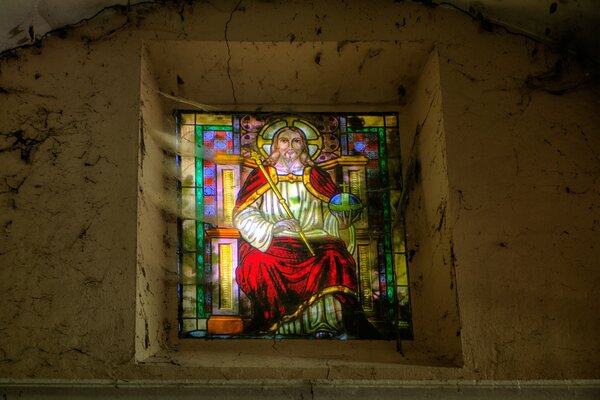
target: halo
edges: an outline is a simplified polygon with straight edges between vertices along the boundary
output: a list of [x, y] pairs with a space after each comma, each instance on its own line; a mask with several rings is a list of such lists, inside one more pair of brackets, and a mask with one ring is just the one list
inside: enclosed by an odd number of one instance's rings
[[323, 139], [318, 129], [308, 121], [292, 116], [287, 117], [279, 118], [270, 123], [263, 126], [256, 138], [257, 143], [257, 147], [263, 157], [268, 158], [271, 152], [271, 148], [274, 135], [281, 129], [287, 127], [294, 127], [301, 130], [306, 138], [308, 151], [310, 157], [313, 161], [320, 155], [323, 144]]

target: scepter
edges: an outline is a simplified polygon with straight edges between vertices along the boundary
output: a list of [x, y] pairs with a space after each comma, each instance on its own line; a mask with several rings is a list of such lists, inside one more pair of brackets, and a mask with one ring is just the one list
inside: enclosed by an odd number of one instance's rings
[[[252, 158], [256, 161], [258, 167], [276, 196], [290, 219], [296, 219], [292, 213], [288, 205], [283, 197], [277, 188], [271, 177], [267, 172], [262, 163], [260, 156], [257, 152], [253, 151], [251, 153]], [[315, 253], [308, 241], [305, 235], [302, 231], [297, 232], [307, 247], [312, 256], [315, 256]]]

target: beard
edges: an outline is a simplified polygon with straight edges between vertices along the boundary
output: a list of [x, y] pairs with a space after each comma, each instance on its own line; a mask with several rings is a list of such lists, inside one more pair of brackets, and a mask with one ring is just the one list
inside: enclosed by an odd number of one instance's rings
[[284, 152], [276, 151], [272, 152], [268, 159], [265, 161], [266, 165], [274, 165], [280, 160], [285, 161], [288, 165], [298, 159], [302, 165], [306, 165], [310, 166], [314, 165], [308, 154], [305, 150], [301, 149], [296, 150], [292, 149], [288, 149]]
[[286, 151], [281, 154], [286, 161], [291, 162], [299, 158], [300, 158], [301, 152], [300, 150], [291, 149], [287, 149]]

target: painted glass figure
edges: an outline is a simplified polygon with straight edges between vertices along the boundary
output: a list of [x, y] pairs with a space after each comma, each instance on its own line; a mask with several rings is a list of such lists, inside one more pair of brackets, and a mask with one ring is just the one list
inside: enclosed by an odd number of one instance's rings
[[253, 308], [253, 318], [249, 331], [271, 331], [281, 334], [303, 335], [312, 334], [318, 338], [329, 338], [347, 333], [359, 337], [377, 336], [377, 331], [371, 327], [362, 312], [359, 301], [355, 262], [339, 235], [339, 229], [347, 229], [360, 214], [351, 215], [338, 213], [336, 218], [328, 208], [329, 201], [339, 192], [329, 175], [314, 165], [309, 155], [306, 139], [302, 130], [293, 126], [286, 126], [279, 129], [274, 135], [269, 158], [264, 163], [257, 157], [258, 167], [249, 175], [238, 196], [234, 217], [234, 225], [240, 232], [243, 240], [239, 248], [239, 264], [236, 274], [238, 284], [251, 300]]
[[[391, 205], [399, 200], [402, 187], [398, 149], [398, 123], [396, 114], [350, 114], [310, 113], [299, 115], [268, 113], [203, 113], [183, 112], [178, 115], [178, 133], [184, 150], [178, 158], [181, 214], [178, 220], [179, 244], [179, 333], [183, 337], [236, 338], [274, 338], [391, 339], [412, 337], [403, 220]], [[397, 173], [387, 174], [390, 167]], [[393, 151], [388, 158], [387, 148]]]

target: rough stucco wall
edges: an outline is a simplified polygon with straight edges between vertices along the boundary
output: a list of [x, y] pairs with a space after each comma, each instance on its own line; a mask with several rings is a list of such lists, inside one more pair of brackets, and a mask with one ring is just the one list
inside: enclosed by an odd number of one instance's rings
[[[125, 42], [116, 47], [109, 41], [88, 42], [72, 37], [60, 41], [50, 40], [41, 49], [31, 49], [3, 59], [1, 66], [0, 132], [2, 189], [0, 215], [2, 220], [0, 289], [3, 294], [1, 359], [3, 376], [36, 377], [73, 371], [74, 365], [94, 365], [107, 371], [133, 358], [133, 336], [122, 333], [132, 331], [134, 324], [134, 272], [135, 252], [131, 245], [135, 238], [135, 225], [122, 223], [135, 213], [136, 145], [139, 67], [136, 54], [128, 51]], [[115, 71], [130, 78], [124, 82], [103, 71]], [[77, 373], [86, 376], [97, 376], [93, 369], [83, 368]]]
[[[128, 14], [108, 12], [86, 25], [44, 40], [40, 48], [23, 49], [0, 60], [0, 291], [4, 305], [0, 310], [0, 376], [14, 378], [195, 378], [262, 377], [274, 375], [267, 366], [241, 371], [232, 363], [210, 371], [170, 365], [137, 365], [133, 362], [135, 329], [137, 161], [141, 40], [148, 39], [207, 40], [367, 40], [432, 41], [439, 45], [449, 184], [449, 215], [455, 248], [464, 366], [460, 369], [371, 364], [303, 370], [301, 357], [290, 362], [289, 373], [277, 370], [277, 377], [315, 378], [410, 379], [597, 378], [600, 364], [597, 313], [592, 310], [600, 277], [597, 266], [599, 217], [598, 200], [598, 89], [570, 85], [561, 97], [536, 89], [541, 82], [527, 78], [552, 70], [557, 56], [526, 39], [501, 32], [480, 32], [476, 23], [454, 12], [394, 2], [322, 2], [308, 7], [299, 2], [254, 1], [233, 12], [236, 2], [205, 3], [172, 9], [155, 6], [136, 7]], [[541, 83], [578, 83], [583, 77], [576, 75]]]
[[[406, 191], [405, 206], [407, 242], [410, 263], [411, 303], [415, 333], [415, 345], [424, 340], [423, 346], [436, 357], [448, 360], [456, 365], [462, 364], [460, 319], [456, 293], [455, 260], [452, 226], [447, 222], [452, 220], [449, 199], [448, 177], [446, 153], [446, 134], [443, 115], [444, 96], [441, 90], [439, 56], [436, 48], [431, 54], [415, 86], [408, 110], [403, 117], [401, 129]], [[422, 328], [435, 325], [435, 334], [423, 335]]]
[[[562, 58], [540, 78], [532, 78], [533, 71], [525, 61], [535, 48], [530, 45], [521, 48], [521, 57], [508, 56], [507, 49], [475, 48], [464, 42], [465, 52], [478, 51], [478, 61], [467, 64], [462, 57], [449, 60], [442, 68], [445, 125], [452, 135], [448, 140], [448, 162], [455, 217], [454, 229], [465, 357], [470, 359], [474, 369], [492, 377], [505, 376], [498, 370], [499, 365], [513, 379], [522, 375], [561, 378], [579, 375], [586, 377], [596, 376], [600, 366], [600, 338], [596, 333], [600, 326], [600, 317], [594, 304], [600, 282], [599, 268], [600, 210], [600, 138], [598, 134], [600, 124], [598, 87], [593, 85], [573, 88], [586, 79], [584, 72], [568, 58]], [[503, 55], [489, 61], [498, 52]]]
[[[166, 186], [169, 181], [164, 166], [165, 156], [159, 142], [146, 133], [150, 126], [164, 133], [163, 122], [160, 117], [164, 114], [157, 88], [152, 84], [155, 71], [149, 63], [142, 61], [140, 80], [140, 120], [138, 166], [138, 201], [136, 269], [137, 284], [136, 297], [136, 359], [143, 359], [157, 352], [164, 340], [163, 334], [165, 326], [172, 320], [167, 317], [165, 308], [161, 304], [165, 302], [164, 293], [169, 290], [176, 291], [177, 269], [168, 269], [168, 265], [176, 265], [175, 252], [176, 244], [171, 245], [172, 241], [167, 234], [168, 210], [162, 207], [167, 204], [176, 205], [174, 193], [169, 196]], [[176, 187], [176, 182], [171, 182], [170, 188]], [[163, 253], [170, 253], [171, 257], [167, 257]]]

